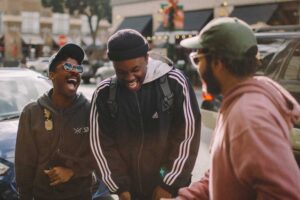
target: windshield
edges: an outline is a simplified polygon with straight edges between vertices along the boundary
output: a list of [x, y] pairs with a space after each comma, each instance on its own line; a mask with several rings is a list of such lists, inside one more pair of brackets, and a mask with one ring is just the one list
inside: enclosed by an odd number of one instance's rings
[[[259, 58], [261, 62], [261, 66], [258, 69], [256, 73], [258, 74], [271, 75], [277, 72], [280, 68], [279, 66], [281, 65], [284, 60], [285, 59], [277, 59], [276, 62], [272, 60], [276, 57], [279, 58], [285, 58], [288, 52], [288, 47], [291, 42], [291, 40], [285, 39], [262, 38], [258, 38], [258, 44]], [[271, 66], [269, 65], [272, 61], [273, 65]]]
[[42, 78], [24, 77], [2, 77], [0, 80], [0, 121], [13, 118], [19, 117], [20, 114], [24, 106], [30, 102], [35, 100], [50, 88], [50, 84], [46, 80]]

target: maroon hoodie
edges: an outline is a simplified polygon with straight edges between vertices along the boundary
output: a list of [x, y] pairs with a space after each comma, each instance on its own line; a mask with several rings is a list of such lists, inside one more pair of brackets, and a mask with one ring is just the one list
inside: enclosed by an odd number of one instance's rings
[[266, 77], [253, 77], [235, 86], [226, 93], [223, 100], [218, 117], [217, 124], [214, 133], [213, 145], [211, 150], [212, 156], [210, 163], [210, 171], [208, 171], [203, 179], [198, 182], [193, 183], [190, 187], [181, 189], [179, 195], [176, 199], [201, 199], [224, 200], [277, 199], [300, 199], [300, 172], [293, 155], [290, 142], [290, 131], [294, 123], [300, 120], [300, 107], [296, 100], [284, 89], [278, 84]]

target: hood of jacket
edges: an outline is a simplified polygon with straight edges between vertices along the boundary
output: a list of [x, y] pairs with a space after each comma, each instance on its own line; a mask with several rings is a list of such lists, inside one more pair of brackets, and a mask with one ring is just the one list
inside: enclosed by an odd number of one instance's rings
[[153, 59], [149, 57], [147, 68], [147, 71], [143, 84], [145, 84], [155, 80], [166, 74], [170, 71], [171, 71], [173, 67], [168, 65], [167, 63], [161, 62], [163, 61]]
[[294, 97], [286, 90], [280, 85], [274, 81], [269, 78], [261, 76], [256, 76], [243, 82], [238, 84], [229, 90], [225, 95], [221, 106], [220, 111], [224, 110], [233, 102], [238, 98], [245, 93], [259, 93], [263, 94], [273, 102], [273, 103], [280, 111], [284, 116], [285, 119], [294, 123], [300, 123], [300, 106]]
[[[50, 97], [53, 90], [54, 89], [51, 89], [43, 95], [38, 99], [38, 103], [42, 106], [46, 108], [50, 111], [57, 114], [62, 110], [55, 107]], [[81, 93], [77, 93], [79, 94], [76, 94], [76, 98], [74, 102], [70, 107], [62, 109], [66, 113], [71, 113], [75, 111], [80, 107], [87, 103], [89, 103], [88, 102], [87, 98]]]

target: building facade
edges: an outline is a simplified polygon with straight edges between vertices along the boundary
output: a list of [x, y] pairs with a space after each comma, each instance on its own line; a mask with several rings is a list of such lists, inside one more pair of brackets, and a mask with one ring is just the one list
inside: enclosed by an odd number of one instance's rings
[[[255, 29], [272, 25], [300, 25], [300, 0], [200, 0], [179, 0], [178, 4], [182, 9], [184, 14], [183, 27], [179, 29], [171, 29], [163, 27], [163, 21], [166, 14], [163, 11], [163, 6], [168, 4], [168, 0], [111, 0], [112, 12], [112, 32], [124, 28], [132, 28], [140, 32], [145, 36], [155, 49], [164, 50], [163, 53], [167, 54], [165, 46], [169, 44], [174, 44], [180, 52], [179, 41], [196, 34], [211, 20], [216, 17], [229, 16], [237, 17], [247, 22]], [[177, 55], [181, 55], [177, 51]]]
[[[184, 11], [209, 10], [213, 10], [213, 17], [226, 16], [230, 16], [235, 9], [254, 6], [264, 5], [268, 5], [272, 4], [276, 5], [272, 14], [277, 14], [274, 12], [280, 12], [281, 17], [290, 19], [281, 19], [283, 20], [276, 23], [283, 24], [300, 24], [300, 0], [201, 0], [203, 1], [195, 0], [178, 0], [179, 4], [183, 6]], [[155, 30], [159, 25], [162, 19], [161, 14], [161, 5], [168, 3], [168, 0], [111, 0], [112, 12], [112, 25], [113, 29], [117, 29], [124, 19], [131, 17], [150, 15], [153, 17], [153, 29]], [[253, 15], [257, 15], [257, 11], [249, 14]]]
[[[86, 16], [80, 15], [70, 16], [69, 14], [53, 13], [50, 8], [44, 8], [41, 4], [41, 0], [0, 0], [0, 59], [3, 61], [14, 61], [19, 60], [23, 57], [35, 58], [42, 56], [50, 56], [54, 51], [67, 42], [73, 42], [85, 46], [92, 44], [87, 18]], [[109, 22], [101, 21], [99, 31], [96, 40], [96, 45], [104, 44], [109, 35], [108, 30], [110, 26]]]

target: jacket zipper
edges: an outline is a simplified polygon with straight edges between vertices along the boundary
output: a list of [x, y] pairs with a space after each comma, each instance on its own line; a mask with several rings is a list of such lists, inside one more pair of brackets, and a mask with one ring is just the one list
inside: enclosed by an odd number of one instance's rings
[[57, 152], [59, 155], [61, 151], [61, 147], [64, 139], [63, 137], [64, 120], [62, 116], [64, 115], [64, 111], [60, 111], [60, 116], [61, 120], [59, 121], [63, 122], [62, 124], [61, 122], [62, 126], [60, 126], [59, 133], [59, 140], [57, 148]]
[[[57, 147], [56, 152], [58, 156], [60, 156], [61, 150], [61, 145], [63, 141], [63, 129], [64, 121], [63, 117], [62, 117], [64, 113], [64, 111], [59, 111], [59, 118], [62, 120], [58, 120], [62, 122], [63, 122], [62, 124], [61, 122], [62, 126], [59, 126], [59, 132], [58, 130], [59, 135], [59, 139], [56, 149]], [[54, 185], [53, 189], [55, 192], [57, 187], [55, 186]]]
[[144, 140], [144, 128], [142, 115], [140, 106], [138, 97], [136, 92], [135, 91], [135, 95], [137, 102], [138, 110], [140, 118], [141, 134], [141, 142], [138, 154], [138, 159], [137, 163], [138, 171], [137, 173], [138, 177], [138, 183], [140, 192], [144, 191], [142, 189], [141, 175], [140, 162], [140, 161], [142, 154], [144, 143], [143, 144]]

